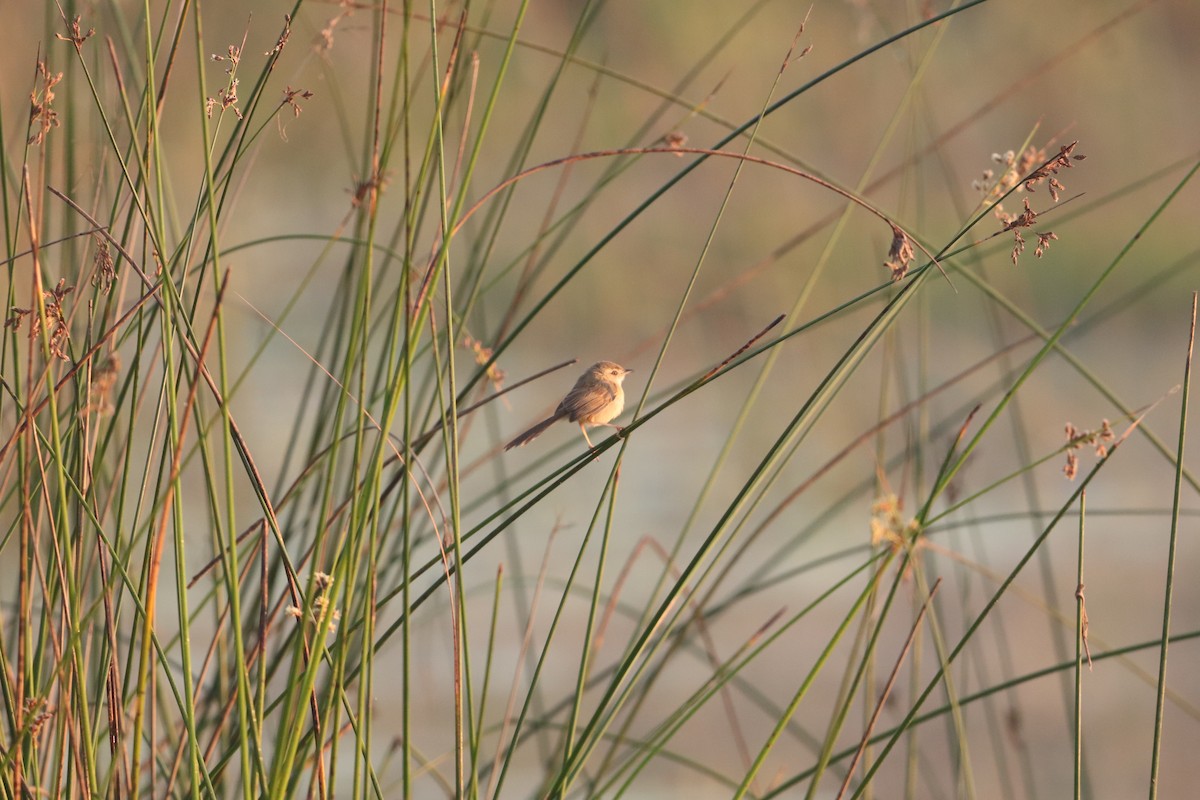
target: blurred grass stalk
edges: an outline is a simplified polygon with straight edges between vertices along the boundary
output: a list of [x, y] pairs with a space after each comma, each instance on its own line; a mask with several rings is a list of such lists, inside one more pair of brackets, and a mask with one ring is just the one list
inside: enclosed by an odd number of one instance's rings
[[[3, 720], [0, 724], [0, 797], [367, 797], [622, 796], [654, 767], [681, 767], [718, 795], [773, 797], [802, 787], [815, 798], [837, 779], [843, 796], [869, 796], [876, 771], [893, 764], [908, 797], [925, 796], [930, 750], [953, 765], [957, 796], [977, 796], [977, 760], [1007, 764], [1033, 794], [1032, 753], [973, 737], [965, 712], [977, 706], [998, 731], [1006, 690], [1056, 674], [1073, 737], [1077, 796], [1088, 781], [1080, 725], [1082, 624], [1070, 658], [1071, 622], [1055, 617], [1057, 573], [1042, 545], [1129, 434], [1145, 436], [1193, 490], [1196, 482], [1173, 451], [1063, 341], [1096, 321], [1084, 313], [1134, 244], [1195, 173], [1196, 164], [1132, 237], [1059, 324], [1045, 330], [989, 281], [984, 263], [998, 252], [981, 231], [1001, 201], [1070, 167], [1074, 145], [1001, 175], [952, 236], [923, 236], [867, 201], [868, 190], [907, 172], [876, 173], [908, 119], [938, 47], [974, 0], [909, 26], [777, 99], [787, 67], [807, 53], [792, 46], [759, 113], [707, 148], [643, 144], [671, 113], [716, 117], [685, 98], [699, 63], [627, 143], [610, 154], [574, 206], [561, 193], [581, 156], [550, 165], [530, 163], [539, 134], [582, 142], [591, 118], [563, 119], [551, 110], [567, 70], [585, 68], [607, 81], [626, 79], [577, 56], [604, 4], [585, 1], [527, 122], [510, 141], [494, 132], [529, 8], [380, 6], [355, 11], [371, 62], [359, 85], [325, 84], [337, 104], [367, 97], [361, 120], [344, 115], [346, 159], [359, 171], [345, 214], [267, 324], [282, 336], [301, 296], [338, 264], [285, 451], [256, 454], [238, 422], [237, 397], [271, 391], [265, 342], [247, 356], [234, 345], [229, 310], [242, 299], [231, 253], [270, 246], [281, 237], [231, 243], [226, 232], [275, 128], [302, 113], [311, 95], [278, 77], [314, 55], [292, 39], [291, 15], [264, 56], [260, 23], [212, 57], [204, 4], [100, 14], [95, 21], [49, 15], [28, 128], [14, 135], [19, 103], [0, 106], [8, 306], [12, 308], [0, 360], [0, 455]], [[655, 289], [673, 298], [643, 395], [624, 432], [581, 455], [574, 440], [513, 473], [485, 416], [501, 388], [500, 357], [533, 341], [532, 326], [619, 234], [695, 169], [732, 158], [737, 163], [687, 281]], [[705, 318], [693, 291], [746, 165], [813, 182], [847, 202], [817, 228], [829, 237], [777, 330], [744, 336], [670, 388], [653, 388], [678, 327]], [[658, 560], [649, 590], [622, 594], [632, 561], [613, 574], [609, 549], [622, 524], [621, 469], [629, 458], [656, 458], [636, 438], [665, 411], [734, 374], [750, 387], [679, 528], [634, 549]], [[839, 187], [759, 132], [766, 118], [858, 61], [898, 45], [910, 46], [914, 78], [854, 187]], [[1020, 433], [1021, 466], [963, 500], [955, 479], [1004, 419], [1020, 428], [1019, 388], [1054, 355], [1060, 370], [1077, 371], [1130, 422], [1119, 434], [1085, 433], [1047, 452]], [[1034, 557], [1042, 571], [1046, 623], [1061, 646], [1051, 667], [1026, 675], [958, 660], [1002, 598]], [[807, 436], [879, 349], [895, 354], [903, 318], [916, 317], [919, 371], [897, 413], [887, 387], [911, 382], [882, 368], [879, 423], [833, 457], [812, 448]], [[949, 558], [953, 578], [932, 598], [949, 545], [931, 535], [988, 508], [980, 502], [1010, 482], [1024, 483], [1034, 538], [1014, 567]], [[926, 330], [931, 280], [984, 297], [997, 353], [935, 389], [925, 370], [941, 346]], [[890, 226], [893, 277], [814, 313], [814, 288], [838, 256], [856, 209]], [[510, 535], [577, 475], [591, 476], [596, 503], [560, 578], [546, 553], [535, 579], [523, 565], [540, 546]], [[767, 407], [785, 344], [864, 311], [869, 316], [852, 342], [822, 341], [834, 362], [812, 391], [793, 389], [794, 405]], [[781, 547], [764, 554], [762, 537], [806, 488], [860, 445], [875, 442], [878, 472], [804, 519]], [[562, 177], [519, 259], [500, 264], [497, 242], [519, 208], [515, 181], [490, 194], [474, 177], [485, 159], [514, 179], [553, 167]], [[685, 164], [597, 240], [584, 222], [616, 179], [675, 152]], [[1089, 444], [1106, 449], [1043, 525], [1032, 484], [1033, 468]], [[873, 540], [830, 559], [785, 560], [844, 509], [874, 507]], [[453, 701], [435, 722], [415, 715], [428, 704], [429, 641], [413, 639], [416, 615], [425, 615], [452, 667], [440, 686]], [[778, 609], [730, 637], [726, 620], [812, 569], [802, 610]], [[719, 720], [730, 757], [718, 764], [678, 743], [682, 729]], [[994, 380], [936, 418], [927, 401], [986, 369]], [[843, 672], [834, 699], [799, 719], [810, 690], [835, 662]], [[799, 656], [788, 647], [818, 609], [838, 622]], [[569, 236], [595, 242], [575, 264], [550, 267]], [[743, 433], [754, 416], [778, 421], [748, 458]], [[918, 512], [908, 514], [884, 476], [903, 471]], [[194, 127], [200, 147], [164, 135], [166, 114]], [[912, 451], [888, 453], [886, 429], [912, 425]], [[757, 2], [704, 58], [716, 57], [767, 3]], [[779, 500], [779, 487], [798, 463], [814, 476]], [[756, 683], [768, 672], [790, 683], [782, 701]], [[925, 722], [948, 720], [944, 740], [919, 741]], [[879, 730], [882, 708], [903, 703], [900, 721]], [[1005, 238], [1032, 226], [1035, 216], [1011, 218]], [[1124, 658], [1132, 648], [1104, 647], [1090, 659]], [[908, 701], [891, 694], [899, 676], [909, 676]], [[890, 672], [889, 691], [877, 695], [877, 666]], [[1161, 637], [1136, 647], [1167, 649], [1167, 615]], [[1005, 331], [1014, 320], [1025, 329], [1017, 346]], [[605, 481], [595, 459], [615, 451]], [[502, 568], [472, 569], [482, 553]], [[400, 719], [380, 719], [381, 696]], [[898, 655], [879, 648], [907, 637]], [[323, 33], [352, 14], [342, 7]]]

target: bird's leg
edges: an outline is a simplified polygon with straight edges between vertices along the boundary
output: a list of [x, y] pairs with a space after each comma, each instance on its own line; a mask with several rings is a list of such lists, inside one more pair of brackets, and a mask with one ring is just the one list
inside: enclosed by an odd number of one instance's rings
[[588, 436], [585, 425], [581, 421], [580, 428], [582, 433], [588, 445], [589, 449], [594, 449], [594, 446], [591, 442]]

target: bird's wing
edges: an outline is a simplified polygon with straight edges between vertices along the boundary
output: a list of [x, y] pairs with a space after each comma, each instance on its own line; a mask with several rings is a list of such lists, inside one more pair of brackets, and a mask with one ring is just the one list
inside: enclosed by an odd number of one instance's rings
[[593, 383], [585, 386], [578, 385], [572, 389], [559, 405], [558, 412], [567, 415], [572, 422], [588, 419], [610, 404], [616, 397], [616, 388], [608, 383]]

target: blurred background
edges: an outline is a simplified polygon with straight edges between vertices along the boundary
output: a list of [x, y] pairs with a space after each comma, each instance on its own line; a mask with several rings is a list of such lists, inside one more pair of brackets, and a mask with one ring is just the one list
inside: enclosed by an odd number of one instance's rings
[[[1126, 433], [1131, 409], [1174, 451], [1200, 239], [1200, 188], [1188, 183], [1091, 297], [1096, 283], [1200, 156], [1200, 4], [1186, 1], [1055, 3], [992, 0], [875, 51], [810, 88], [762, 120], [750, 153], [852, 191], [937, 253], [978, 213], [985, 173], [1004, 174], [1003, 156], [1079, 143], [1056, 204], [1044, 185], [1003, 202], [1015, 214], [1026, 198], [1057, 238], [1039, 258], [1034, 235], [1014, 265], [1012, 235], [989, 213], [957, 242], [979, 244], [946, 260], [866, 357], [745, 514], [738, 540], [761, 527], [715, 596], [737, 601], [707, 632], [724, 658], [782, 609], [795, 614], [863, 560], [876, 501], [894, 492], [906, 521], [919, 511], [943, 458], [976, 405], [971, 436], [1041, 346], [1031, 326], [1052, 332], [1088, 297], [1062, 342], [1072, 356], [1049, 355], [956, 478], [950, 495], [960, 500], [1018, 473], [929, 530], [929, 569], [944, 578], [938, 617], [953, 643], [1078, 485], [1063, 476], [1065, 425]], [[463, 422], [462, 485], [468, 527], [501, 507], [495, 486], [521, 488], [582, 451], [577, 429], [562, 423], [529, 447], [501, 454], [497, 447], [550, 412], [586, 365], [605, 358], [630, 367], [624, 423], [721, 362], [782, 313], [776, 336], [822, 320], [639, 426], [624, 452], [605, 589], [640, 610], [678, 539], [673, 569], [685, 564], [793, 417], [897, 289], [888, 286], [889, 225], [827, 187], [772, 166], [709, 158], [607, 241], [614, 228], [696, 157], [686, 153], [594, 157], [547, 168], [518, 181], [498, 230], [485, 224], [501, 196], [493, 196], [460, 227], [448, 257], [452, 276], [483, 276], [463, 328], [483, 348], [497, 347], [540, 299], [552, 296], [496, 359], [507, 384], [572, 357], [580, 362], [502, 397]], [[569, 1], [529, 6], [466, 193], [468, 208], [519, 171], [577, 154], [650, 147], [712, 148], [764, 108], [946, 5], [942, 3]], [[287, 47], [270, 82], [313, 94], [268, 122], [250, 146], [221, 219], [221, 237], [233, 284], [227, 311], [234, 372], [250, 369], [232, 407], [269, 486], [287, 486], [300, 468], [284, 454], [313, 427], [301, 400], [344, 269], [355, 191], [368, 173], [375, 6], [306, 2], [297, 6]], [[1159, 638], [1175, 467], [1137, 432], [1089, 486], [1085, 585], [1093, 653]], [[959, 759], [970, 761], [978, 797], [1064, 797], [1072, 787], [1069, 670], [1005, 691], [988, 710], [966, 709], [971, 751], [956, 756], [948, 721], [922, 727], [921, 797], [963, 797]], [[1006, 595], [954, 671], [960, 695], [1073, 658], [1078, 514], [1071, 512]], [[756, 753], [783, 707], [846, 612], [849, 594], [807, 616], [746, 671], [734, 713], [714, 701], [670, 742], [691, 762], [739, 775], [741, 738]], [[1127, 797], [1147, 788], [1158, 650], [1098, 662], [1084, 677], [1084, 747], [1090, 797]], [[525, 603], [548, 549], [547, 593], [560, 591], [612, 464], [612, 449], [553, 493], [474, 560], [464, 579], [482, 629], [498, 565]], [[0, 86], [6, 141], [19, 143], [36, 60], [68, 73], [55, 92], [66, 106], [89, 93], [69, 43], [44, 36], [55, 4], [8, 7], [0, 34]], [[459, 144], [479, 131], [520, 4], [470, 3], [463, 51], [463, 93], [444, 119], [447, 170], [460, 175]], [[172, 201], [187, 220], [202, 188], [201, 94], [192, 53], [175, 61], [160, 125]], [[421, 746], [434, 763], [452, 744], [448, 601], [444, 591], [414, 617]], [[1191, 744], [1200, 726], [1200, 649], [1189, 640], [1172, 647], [1160, 794], [1185, 797], [1197, 778]], [[243, 42], [241, 70], [259, 69], [292, 3], [205, 1], [203, 46], [216, 55]], [[811, 766], [846, 667], [835, 655], [760, 772], [759, 793]], [[95, 115], [72, 126], [74, 164], [50, 163], [47, 180], [90, 208], [112, 203], [115, 171], [94, 144], [105, 136]], [[138, 45], [140, 4], [116, 1], [65, 8], [98, 32], [87, 52], [103, 105], [121, 107], [105, 39]], [[397, 4], [388, 10], [387, 70], [409, 48], [412, 120], [432, 118], [428, 7], [415, 8], [408, 28]], [[629, 796], [727, 797], [730, 789], [686, 764], [659, 758]], [[550, 705], [573, 691], [586, 597], [581, 588], [542, 688]], [[505, 618], [494, 670], [498, 697], [521, 667], [524, 618]], [[696, 653], [655, 690], [665, 709], [675, 707], [713, 667]], [[1177, 575], [1193, 576], [1199, 559], [1193, 490], [1184, 487]], [[385, 227], [406, 213], [404, 158], [393, 157], [378, 203]], [[1173, 631], [1196, 631], [1200, 618], [1196, 581], [1176, 580]], [[933, 395], [837, 460], [841, 450], [935, 387], [980, 364], [979, 370]], [[616, 614], [597, 671], [615, 662], [636, 620]], [[423, 210], [414, 250], [427, 261], [437, 243], [437, 201]], [[439, 63], [452, 52], [461, 5], [440, 6]], [[904, 759], [881, 769], [874, 796], [900, 796]], [[904, 678], [880, 725], [898, 723], [914, 694]], [[896, 657], [908, 627], [897, 623], [879, 643], [881, 665]], [[386, 729], [397, 699], [381, 686], [376, 723]], [[406, 146], [411, 168], [421, 158], [428, 130], [416, 128]], [[46, 238], [70, 232], [79, 220], [55, 210]], [[474, 350], [457, 351], [459, 381], [478, 371]], [[205, 80], [213, 96], [229, 63], [209, 60]], [[685, 293], [684, 313], [656, 372], [655, 363]], [[513, 776], [512, 794], [535, 791], [537, 777]], [[540, 233], [580, 203], [583, 210], [546, 237]], [[212, 558], [211, 544], [196, 540], [192, 564]], [[513, 155], [531, 124], [538, 125], [527, 154]], [[852, 745], [863, 721], [856, 716], [839, 742]], [[517, 763], [540, 776], [535, 747]], [[27, 286], [28, 265], [15, 265], [11, 285]], [[245, 525], [258, 512], [247, 489]], [[1082, 448], [1081, 476], [1097, 462]], [[924, 673], [938, 657], [926, 642]], [[721, 148], [741, 154], [744, 135]]]

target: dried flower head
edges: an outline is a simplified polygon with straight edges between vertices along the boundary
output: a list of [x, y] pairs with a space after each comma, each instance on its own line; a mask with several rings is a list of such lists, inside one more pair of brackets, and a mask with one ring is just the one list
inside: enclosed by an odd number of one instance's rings
[[1066, 455], [1066, 462], [1063, 468], [1063, 472], [1065, 476], [1069, 481], [1073, 481], [1077, 475], [1078, 469], [1078, 457], [1074, 452], [1068, 451]]
[[282, 105], [290, 106], [293, 111], [293, 116], [297, 117], [302, 113], [302, 109], [297, 100], [307, 100], [314, 96], [311, 91], [299, 89], [293, 89], [288, 85], [284, 92], [284, 99]]
[[[872, 547], [887, 547], [896, 550], [906, 547], [923, 547], [925, 542], [917, 536], [921, 527], [915, 519], [906, 520], [903, 514], [903, 503], [895, 494], [888, 492], [872, 503], [870, 526]], [[909, 564], [907, 569], [911, 570], [911, 562], [905, 562]]]
[[80, 21], [81, 17], [77, 14], [67, 26], [69, 35], [55, 34], [59, 40], [72, 42], [75, 47], [78, 50], [86, 40], [95, 34], [95, 28], [90, 28], [86, 34], [81, 32]]
[[265, 53], [266, 56], [274, 56], [280, 54], [286, 45], [290, 37], [291, 29], [290, 27], [292, 19], [290, 15], [284, 14], [284, 27], [280, 34], [275, 47]]
[[[1028, 198], [1023, 198], [1024, 210], [1019, 214], [1013, 215], [998, 213], [1004, 225], [1000, 233], [1011, 231], [1014, 237], [1014, 245], [1011, 255], [1012, 262], [1016, 264], [1025, 247], [1025, 240], [1021, 234], [1019, 229], [1033, 227], [1039, 214], [1032, 209]], [[1049, 247], [1050, 242], [1058, 240], [1058, 236], [1052, 232], [1035, 232], [1038, 242], [1035, 252], [1036, 257], [1041, 258]]]
[[1100, 428], [1095, 430], [1078, 430], [1070, 421], [1065, 425], [1067, 460], [1063, 470], [1068, 480], [1073, 480], [1077, 474], [1079, 461], [1075, 451], [1086, 445], [1091, 445], [1097, 458], [1104, 459], [1109, 454], [1109, 445], [1116, 437], [1108, 419], [1104, 419]]
[[[1044, 181], [1053, 199], [1056, 203], [1065, 187], [1056, 177], [1060, 169], [1070, 168], [1074, 161], [1084, 160], [1086, 156], [1072, 154], [1078, 142], [1074, 142], [1061, 148], [1057, 156], [1049, 160], [1044, 148], [1029, 146], [1018, 156], [1011, 150], [1001, 153], [992, 153], [992, 160], [1003, 167], [997, 179], [992, 169], [984, 170], [981, 178], [972, 181], [972, 188], [983, 193], [983, 205], [993, 204], [995, 217], [1007, 226], [1017, 217], [1004, 211], [1000, 200], [1010, 192], [1031, 192]], [[1020, 255], [1020, 242], [1014, 249], [1015, 255]], [[1043, 243], [1040, 249], [1044, 252], [1047, 246]]]
[[37, 71], [41, 81], [40, 88], [32, 90], [30, 97], [31, 105], [29, 126], [32, 131], [26, 144], [41, 145], [50, 129], [60, 125], [58, 114], [52, 107], [55, 96], [54, 88], [63, 78], [63, 72], [51, 74], [42, 60], [37, 62]]
[[870, 524], [871, 540], [872, 546], [877, 546], [885, 542], [894, 541], [897, 523], [900, 519], [900, 501], [895, 495], [889, 494], [878, 499], [872, 504]]
[[313, 581], [315, 589], [314, 595], [306, 601], [307, 611], [301, 607], [292, 605], [286, 608], [286, 613], [296, 619], [318, 625], [323, 616], [328, 612], [328, 633], [335, 633], [337, 629], [337, 624], [340, 620], [340, 611], [333, 607], [328, 592], [334, 581], [333, 577], [326, 573], [318, 571], [313, 574]]
[[36, 737], [46, 722], [54, 716], [56, 709], [48, 704], [46, 698], [34, 697], [26, 698], [23, 706], [24, 714], [27, 719], [25, 723], [31, 736]]
[[1059, 153], [1053, 159], [1039, 167], [1027, 176], [1023, 184], [1025, 191], [1033, 192], [1043, 181], [1047, 183], [1048, 191], [1056, 203], [1060, 197], [1059, 192], [1065, 189], [1063, 185], [1057, 178], [1060, 169], [1065, 169], [1073, 167], [1073, 162], [1085, 160], [1086, 155], [1072, 155], [1079, 142], [1075, 141], [1060, 148]]
[[1032, 226], [1036, 221], [1038, 214], [1031, 207], [1028, 198], [1023, 198], [1023, 203], [1024, 209], [1020, 214], [1014, 215], [1006, 215], [1006, 224], [1002, 231], [1003, 232], [1020, 228], [1027, 228]]
[[884, 266], [890, 269], [893, 282], [898, 282], [906, 276], [909, 266], [915, 257], [915, 251], [911, 241], [905, 232], [893, 223], [892, 226], [893, 238], [889, 249], [888, 260], [884, 262]]
[[917, 524], [915, 520], [905, 520], [903, 513], [903, 503], [896, 495], [889, 492], [876, 500], [871, 506], [871, 542], [874, 547], [888, 542], [894, 546], [902, 544], [916, 532]]
[[222, 111], [232, 109], [239, 119], [243, 119], [242, 112], [236, 106], [239, 100], [237, 94], [239, 79], [233, 77], [225, 88], [219, 89], [217, 98], [208, 97], [205, 104], [206, 116], [211, 117], [214, 110], [219, 106]]
[[[53, 290], [43, 292], [43, 300], [49, 333], [48, 337], [50, 353], [54, 356], [63, 360], [70, 360], [63, 346], [69, 339], [69, 328], [63, 308], [63, 299], [74, 290], [74, 286], [65, 286], [65, 279], [61, 279]], [[18, 330], [26, 315], [32, 319], [29, 336], [31, 340], [41, 333], [41, 318], [35, 313], [33, 308], [24, 309], [12, 306], [10, 316], [6, 319], [5, 327]]]
[[241, 48], [232, 44], [227, 47], [227, 55], [211, 54], [211, 60], [221, 62], [230, 62], [225, 71], [230, 77], [225, 87], [218, 90], [217, 97], [208, 97], [205, 102], [205, 110], [206, 116], [211, 117], [215, 109], [219, 106], [222, 111], [231, 109], [235, 113], [239, 120], [243, 119], [242, 112], [237, 108], [239, 79], [235, 75], [240, 62]]
[[[487, 347], [467, 333], [464, 337], [463, 346], [472, 351], [476, 363], [481, 366], [488, 363], [492, 358], [494, 352], [492, 348]], [[503, 370], [498, 367], [494, 361], [487, 368], [487, 376], [489, 381], [497, 391], [501, 389], [506, 376]]]
[[1035, 250], [1036, 257], [1041, 258], [1045, 252], [1049, 247], [1049, 242], [1058, 240], [1058, 237], [1054, 232], [1034, 232], [1038, 239], [1038, 244]]
[[1014, 245], [1011, 254], [1011, 259], [1013, 264], [1016, 265], [1021, 254], [1024, 252], [1025, 242], [1018, 229], [1013, 229], [1014, 241]]
[[215, 53], [211, 55], [211, 60], [217, 62], [229, 62], [229, 67], [225, 70], [226, 74], [233, 75], [240, 63], [241, 47], [232, 44], [227, 47], [227, 54], [223, 56]]
[[981, 177], [971, 182], [972, 189], [983, 194], [983, 201], [985, 205], [995, 203], [1014, 186], [1020, 183], [1020, 175], [1015, 166], [1015, 153], [1010, 150], [1003, 153], [993, 153], [990, 160], [999, 165], [1000, 170], [998, 177], [995, 169], [989, 168], [982, 170]]

